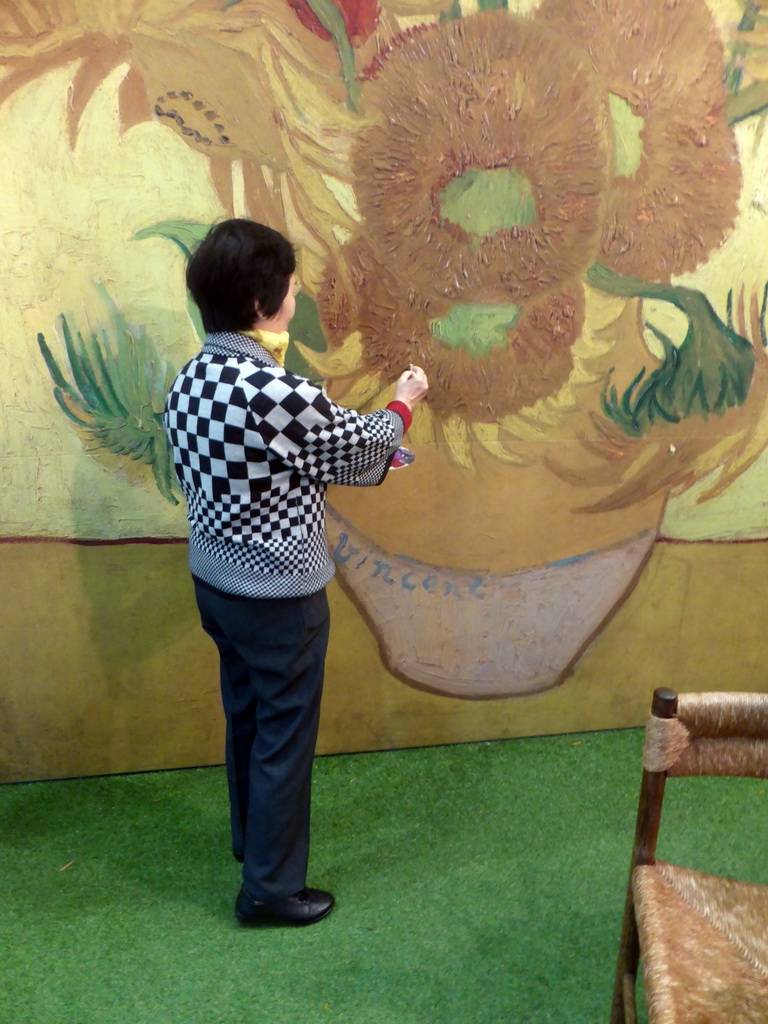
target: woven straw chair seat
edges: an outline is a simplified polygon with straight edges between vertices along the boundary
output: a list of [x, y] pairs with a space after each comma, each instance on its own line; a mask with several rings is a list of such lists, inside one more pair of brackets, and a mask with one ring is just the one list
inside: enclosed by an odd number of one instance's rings
[[648, 1005], [657, 1024], [768, 1024], [768, 886], [744, 883], [657, 861], [654, 865], [640, 865], [633, 870], [632, 883]]

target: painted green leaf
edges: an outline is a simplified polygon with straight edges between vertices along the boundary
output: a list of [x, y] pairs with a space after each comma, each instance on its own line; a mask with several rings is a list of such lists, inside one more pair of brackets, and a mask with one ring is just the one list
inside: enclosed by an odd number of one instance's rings
[[175, 243], [181, 250], [187, 259], [191, 256], [196, 246], [207, 234], [211, 227], [211, 224], [202, 223], [179, 220], [169, 220], [149, 226], [135, 233], [134, 239], [139, 240], [158, 237], [165, 238]]
[[[190, 258], [195, 248], [206, 235], [211, 228], [211, 224], [198, 223], [179, 220], [169, 220], [151, 225], [137, 232], [134, 236], [134, 240], [140, 240], [152, 238], [164, 238], [176, 244], [181, 250], [186, 260]], [[187, 308], [198, 338], [204, 339], [206, 333], [197, 306], [187, 294]]]
[[691, 416], [707, 419], [711, 415], [722, 415], [730, 408], [742, 405], [746, 399], [752, 379], [755, 357], [751, 344], [720, 319], [705, 296], [694, 289], [662, 284], [649, 284], [632, 277], [619, 275], [596, 262], [587, 274], [587, 280], [593, 286], [615, 295], [654, 299], [669, 302], [686, 315], [688, 324], [684, 339], [677, 348], [663, 332], [647, 324], [662, 345], [663, 357], [661, 365], [649, 373], [644, 366], [621, 396], [611, 383], [609, 373], [603, 389], [602, 402], [605, 414], [629, 436], [642, 436], [658, 421], [676, 423]]
[[727, 115], [729, 124], [733, 125], [748, 118], [765, 112], [768, 107], [768, 81], [756, 81], [727, 100]]
[[165, 397], [176, 374], [162, 358], [154, 342], [143, 328], [129, 325], [102, 285], [96, 286], [109, 312], [110, 326], [99, 333], [84, 334], [73, 328], [66, 315], [59, 318], [69, 372], [65, 373], [42, 333], [38, 334], [39, 347], [54, 384], [54, 398], [67, 417], [85, 431], [94, 444], [93, 450], [104, 449], [114, 454], [127, 457], [150, 466], [156, 484], [163, 497], [172, 504], [179, 504], [175, 494], [176, 480], [169, 445], [162, 420]]
[[300, 291], [296, 296], [296, 311], [290, 328], [291, 340], [286, 355], [285, 365], [292, 373], [312, 379], [319, 379], [317, 374], [306, 362], [294, 343], [298, 341], [315, 351], [326, 351], [327, 343], [315, 300]]

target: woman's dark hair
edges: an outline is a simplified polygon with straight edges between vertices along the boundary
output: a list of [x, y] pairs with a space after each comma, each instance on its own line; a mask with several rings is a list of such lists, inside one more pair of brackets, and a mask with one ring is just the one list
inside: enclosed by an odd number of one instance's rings
[[251, 328], [256, 318], [255, 308], [257, 304], [260, 318], [268, 319], [278, 312], [290, 285], [290, 278], [296, 269], [296, 257], [291, 243], [275, 230], [247, 219], [226, 220], [213, 227], [202, 241], [189, 261], [186, 274], [187, 286], [200, 311], [204, 327], [209, 332], [246, 330]]

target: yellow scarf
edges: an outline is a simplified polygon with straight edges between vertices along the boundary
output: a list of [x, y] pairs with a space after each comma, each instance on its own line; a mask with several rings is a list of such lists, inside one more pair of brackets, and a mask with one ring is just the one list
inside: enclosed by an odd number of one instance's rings
[[265, 349], [275, 360], [280, 367], [284, 366], [285, 357], [289, 342], [289, 334], [287, 331], [279, 333], [257, 330], [244, 330], [239, 332], [253, 339]]

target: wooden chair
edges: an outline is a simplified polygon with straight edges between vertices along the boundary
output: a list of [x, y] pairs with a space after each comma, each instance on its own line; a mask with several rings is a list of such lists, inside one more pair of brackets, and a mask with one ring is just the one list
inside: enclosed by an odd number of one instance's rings
[[[656, 689], [647, 725], [637, 822], [611, 1012], [611, 1024], [637, 1024], [635, 992], [638, 965], [641, 958], [649, 1024], [768, 1024], [768, 886], [744, 883], [658, 861], [654, 858], [667, 776], [723, 775], [768, 778], [768, 694], [714, 692], [677, 694], [669, 689]], [[765, 845], [765, 834], [754, 840]]]

